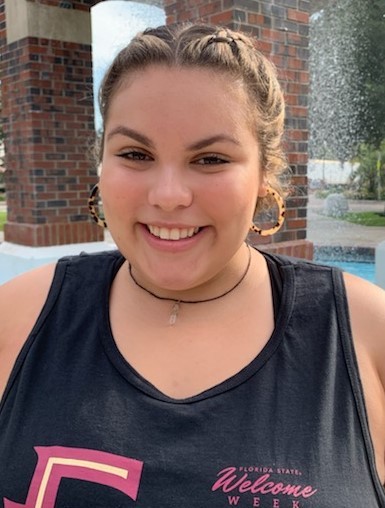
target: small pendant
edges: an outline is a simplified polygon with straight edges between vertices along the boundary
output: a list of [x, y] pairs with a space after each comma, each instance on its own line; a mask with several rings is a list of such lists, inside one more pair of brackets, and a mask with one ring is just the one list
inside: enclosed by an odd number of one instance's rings
[[175, 324], [177, 319], [180, 306], [180, 302], [178, 301], [179, 302], [175, 302], [172, 308], [169, 320], [169, 325], [172, 326]]

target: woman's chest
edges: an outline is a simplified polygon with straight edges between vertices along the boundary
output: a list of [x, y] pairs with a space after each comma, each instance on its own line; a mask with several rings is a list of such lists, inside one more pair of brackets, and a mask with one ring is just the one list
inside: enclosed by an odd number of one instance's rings
[[184, 404], [175, 404], [146, 396], [131, 387], [124, 392], [94, 386], [78, 393], [78, 398], [57, 394], [43, 403], [35, 398], [27, 412], [9, 411], [7, 420], [1, 419], [0, 446], [0, 497], [6, 508], [19, 506], [67, 508], [137, 506], [143, 508], [174, 508], [184, 506], [220, 508], [230, 506], [272, 508], [377, 508], [385, 506], [378, 498], [358, 423], [351, 419], [346, 406], [339, 409], [345, 415], [339, 419], [320, 398], [287, 386], [275, 390], [261, 379], [259, 383], [245, 382], [219, 396]]

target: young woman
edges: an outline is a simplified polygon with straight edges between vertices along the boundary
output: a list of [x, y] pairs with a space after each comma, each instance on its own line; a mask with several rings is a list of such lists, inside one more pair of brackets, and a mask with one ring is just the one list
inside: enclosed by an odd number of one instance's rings
[[270, 198], [281, 206], [279, 176], [285, 166], [281, 148], [284, 113], [283, 97], [273, 69], [247, 36], [217, 27], [187, 26], [149, 30], [137, 36], [115, 59], [104, 80], [100, 96], [104, 127], [100, 156], [102, 170], [99, 185], [107, 224], [120, 251], [68, 258], [18, 277], [1, 288], [0, 353], [2, 401], [0, 409], [0, 499], [5, 507], [169, 507], [354, 508], [385, 508], [384, 482], [385, 478], [385, 293], [377, 287], [335, 269], [261, 253], [244, 243], [257, 209]]

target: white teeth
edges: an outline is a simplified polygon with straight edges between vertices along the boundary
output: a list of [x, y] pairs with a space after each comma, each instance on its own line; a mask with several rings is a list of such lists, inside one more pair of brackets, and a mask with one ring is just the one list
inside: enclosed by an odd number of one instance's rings
[[191, 237], [199, 231], [199, 227], [185, 228], [181, 229], [175, 228], [170, 229], [163, 227], [148, 225], [148, 228], [151, 234], [164, 240], [171, 240], [176, 241], [185, 238]]
[[181, 231], [175, 228], [174, 228], [169, 231], [169, 239], [174, 240], [179, 240], [181, 237]]

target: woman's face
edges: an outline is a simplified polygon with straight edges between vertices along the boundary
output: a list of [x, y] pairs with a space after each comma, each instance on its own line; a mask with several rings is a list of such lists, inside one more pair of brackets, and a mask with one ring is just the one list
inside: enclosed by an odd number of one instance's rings
[[100, 187], [106, 219], [111, 233], [122, 254], [130, 261], [141, 281], [152, 287], [170, 290], [185, 290], [204, 285], [224, 271], [236, 267], [237, 256], [248, 232], [258, 195], [264, 193], [260, 164], [259, 147], [250, 126], [246, 97], [242, 87], [229, 77], [203, 69], [179, 69], [154, 66], [137, 73], [120, 86], [112, 98], [105, 125], [105, 138]]

